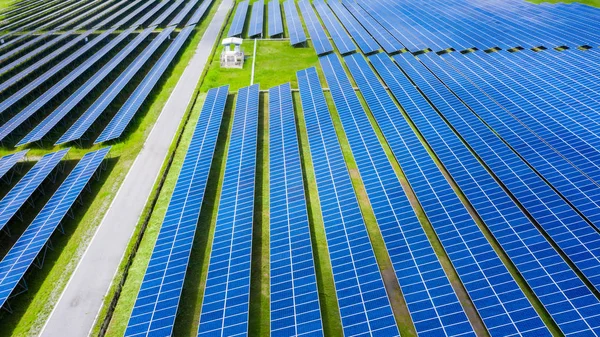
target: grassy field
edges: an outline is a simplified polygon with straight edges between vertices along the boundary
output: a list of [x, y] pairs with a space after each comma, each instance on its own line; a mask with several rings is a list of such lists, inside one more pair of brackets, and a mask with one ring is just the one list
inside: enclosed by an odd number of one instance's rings
[[[175, 65], [170, 68], [160, 90], [155, 90], [152, 97], [139, 113], [133, 124], [136, 126], [129, 131], [123, 141], [114, 144], [109, 154], [108, 170], [101, 175], [101, 180], [92, 184], [92, 193], [84, 192], [84, 205], [75, 207], [75, 218], [64, 221], [65, 236], [57, 232], [52, 238], [54, 250], [47, 253], [44, 266], [41, 270], [33, 269], [28, 274], [27, 279], [29, 291], [14, 298], [10, 303], [15, 313], [11, 314], [2, 313], [0, 321], [0, 335], [25, 336], [37, 334], [58, 298], [102, 218], [131, 165], [135, 159], [185, 67], [192, 55], [199, 40], [207, 25], [206, 20], [198, 27], [178, 59]], [[85, 153], [103, 147], [101, 146], [73, 146], [69, 152], [65, 172], [58, 175], [57, 183], [45, 186], [48, 197], [69, 171]], [[23, 222], [13, 221], [10, 226], [13, 233], [11, 238], [3, 238], [3, 248], [4, 252], [10, 246], [45, 202], [43, 195], [36, 201], [36, 207], [30, 208]], [[64, 147], [47, 148], [32, 144], [28, 156], [29, 160], [35, 160], [45, 153], [57, 150]], [[15, 148], [1, 147], [0, 155], [14, 152]], [[211, 9], [213, 14], [217, 7], [213, 5]]]

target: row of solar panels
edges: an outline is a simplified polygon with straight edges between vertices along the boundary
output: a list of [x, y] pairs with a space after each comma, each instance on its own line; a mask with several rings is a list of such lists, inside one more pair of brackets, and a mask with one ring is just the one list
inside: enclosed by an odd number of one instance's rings
[[[507, 145], [473, 113], [498, 107], [496, 102], [463, 104], [486, 96], [476, 85], [449, 77], [443, 83], [410, 53], [395, 57], [395, 61], [380, 53], [367, 59], [357, 53], [343, 58], [368, 106], [489, 333], [493, 336], [522, 335], [552, 335], [485, 235], [489, 231], [564, 335], [596, 335], [600, 333], [598, 289], [599, 241], [593, 218], [578, 214], [572, 207], [583, 201], [575, 198], [570, 206], [566, 191], [588, 201], [586, 205], [598, 209], [590, 200], [598, 197], [598, 185], [578, 180], [585, 194], [572, 185], [560, 192], [565, 179], [590, 179], [576, 172], [572, 163], [550, 162], [560, 157], [533, 143], [529, 146], [545, 152], [546, 166], [539, 166], [532, 151], [520, 153], [508, 127], [498, 127]], [[321, 66], [368, 195], [417, 333], [424, 336], [476, 335], [450, 283], [351, 84], [337, 55], [321, 56]], [[298, 72], [300, 93], [344, 334], [398, 335], [398, 331], [329, 112], [315, 68]], [[269, 90], [270, 147], [271, 333], [275, 335], [323, 334], [318, 302], [292, 101], [289, 84]], [[241, 89], [237, 97], [231, 140], [200, 319], [199, 335], [231, 335], [247, 333], [254, 187], [258, 86]], [[192, 142], [208, 146], [191, 145], [129, 323], [127, 335], [170, 334], [172, 330], [219, 126], [227, 96], [227, 87], [210, 90]], [[487, 227], [483, 232], [418, 137], [422, 135]], [[433, 53], [422, 58], [430, 69], [460, 74]], [[514, 133], [524, 138], [533, 132], [514, 122]], [[562, 179], [550, 170], [561, 164]], [[499, 120], [507, 124], [513, 118], [505, 113]], [[473, 60], [475, 56], [457, 55], [458, 59]], [[474, 65], [467, 68], [477, 75]], [[541, 179], [547, 173], [548, 184]]]
[[596, 29], [600, 16], [600, 9], [580, 4], [548, 4], [538, 5], [518, 0], [498, 2], [488, 2], [475, 0], [463, 1], [427, 1], [419, 0], [407, 2], [399, 2], [391, 0], [357, 0], [356, 4], [364, 9], [411, 52], [430, 49], [436, 51], [450, 49], [463, 50], [474, 48], [485, 50], [492, 48], [508, 49], [517, 47], [530, 48], [542, 46], [549, 48], [568, 46], [574, 48], [580, 46], [600, 46], [600, 32]]
[[[42, 140], [58, 123], [66, 123], [65, 118], [105, 79], [115, 71], [135, 51], [140, 53], [113, 82], [55, 143], [61, 144], [81, 139], [114, 100], [149, 61], [152, 57], [159, 57], [145, 77], [130, 96], [127, 101], [111, 119], [108, 125], [96, 140], [95, 144], [119, 138], [188, 38], [210, 5], [210, 0], [202, 1], [198, 7], [198, 0], [186, 1], [180, 0], [174, 1], [146, 2], [138, 0], [130, 3], [122, 1], [118, 5], [126, 5], [101, 21], [98, 25], [104, 25], [120, 17], [122, 18], [109, 29], [87, 41], [88, 37], [92, 37], [93, 29], [79, 35], [74, 39], [17, 73], [9, 79], [0, 83], [0, 91], [13, 87], [23, 80], [38, 75], [37, 70], [68, 51], [72, 51], [67, 57], [29, 82], [0, 102], [0, 114], [15, 110], [15, 106], [29, 97], [40, 87], [52, 79], [56, 79], [55, 83], [0, 126], [0, 140], [6, 139], [33, 119], [43, 119], [27, 135], [17, 142], [17, 146]], [[89, 79], [75, 91], [52, 112], [44, 116], [38, 112], [62, 94], [64, 90], [85, 74]], [[64, 39], [64, 33], [47, 42], [20, 58], [26, 60]], [[161, 55], [156, 54], [185, 17], [189, 17], [184, 27]], [[135, 23], [121, 33], [116, 34], [117, 28], [143, 13]], [[95, 66], [118, 48], [122, 48], [98, 70], [94, 72]], [[154, 34], [154, 29], [168, 17], [172, 17], [164, 30]], [[154, 16], [154, 20], [140, 33], [134, 33], [140, 26]], [[80, 61], [75, 68], [59, 79], [65, 68]], [[153, 39], [140, 51], [146, 39], [153, 34]], [[96, 46], [103, 46], [90, 56], [85, 57]], [[114, 9], [116, 5], [105, 11]]]
[[[86, 154], [82, 157], [46, 203], [34, 219], [28, 226], [0, 262], [0, 306], [10, 311], [9, 299], [26, 290], [27, 286], [23, 278], [26, 272], [34, 265], [40, 267], [43, 262], [44, 252], [50, 244], [51, 235], [59, 228], [64, 218], [70, 215], [70, 210], [101, 165], [110, 148], [104, 148]], [[0, 201], [0, 229], [5, 229], [11, 219], [18, 217], [18, 213], [23, 211], [24, 204], [31, 199], [34, 192], [42, 188], [43, 183], [54, 176], [69, 149], [65, 149], [60, 151], [44, 155], [37, 162]], [[6, 174], [18, 161], [24, 157], [27, 150], [0, 158], [1, 174]]]

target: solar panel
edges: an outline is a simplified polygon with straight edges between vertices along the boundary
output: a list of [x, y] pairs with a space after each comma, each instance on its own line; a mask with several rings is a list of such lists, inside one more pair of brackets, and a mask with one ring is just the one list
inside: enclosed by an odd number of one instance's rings
[[400, 336], [386, 291], [353, 188], [323, 93], [315, 67], [297, 72], [301, 99], [306, 125], [325, 231], [344, 336], [367, 335]]
[[315, 13], [309, 0], [302, 0], [298, 2], [298, 3], [307, 28], [310, 36], [313, 47], [318, 55], [326, 54], [333, 51], [333, 47], [330, 42], [328, 37], [318, 18]]
[[[58, 27], [37, 36], [35, 38], [28, 41], [0, 55], [0, 61], [4, 61], [12, 56], [17, 54], [24, 50], [45, 40], [49, 37], [54, 37], [54, 33], [61, 31], [62, 28]], [[67, 32], [59, 34], [56, 38], [37, 48], [40, 49], [46, 49], [45, 45], [50, 43], [54, 44], [56, 40], [61, 40], [76, 32], [76, 29], [80, 29], [90, 23], [95, 21], [121, 5], [120, 3], [114, 3], [112, 6], [79, 24], [73, 29]], [[12, 62], [11, 64], [15, 64], [10, 69], [14, 68], [14, 66], [21, 64], [25, 60], [38, 53], [31, 52]], [[80, 19], [77, 17], [70, 21], [76, 22]], [[5, 71], [0, 70], [0, 74], [3, 74]], [[111, 4], [108, 1], [106, 5]], [[1, 68], [4, 70], [6, 66]], [[104, 4], [100, 5], [104, 7]]]
[[139, 55], [104, 92], [86, 111], [59, 139], [55, 145], [61, 144], [80, 139], [102, 113], [121, 92], [122, 90], [144, 65], [165, 40], [169, 37], [176, 27], [175, 25], [162, 30], [143, 51]]
[[230, 37], [241, 36], [243, 31], [248, 9], [249, 4], [248, 0], [239, 2], [231, 25], [227, 36]]
[[[404, 46], [398, 41], [384, 28], [361, 7], [356, 3], [349, 1], [344, 1], [343, 4], [362, 25], [368, 32], [388, 54], [397, 52], [404, 49]], [[334, 0], [329, 2], [336, 1]]]
[[208, 91], [176, 184], [162, 224], [127, 326], [125, 336], [138, 336], [171, 335], [188, 263], [194, 236], [217, 140], [228, 92], [228, 85]]
[[[388, 58], [372, 56], [371, 61], [394, 95], [414, 122], [423, 136], [437, 156], [513, 263], [534, 292], [550, 312], [557, 317], [566, 317], [575, 324], [569, 328], [568, 323], [562, 327], [568, 331], [576, 326], [581, 328], [581, 315], [567, 296], [582, 296], [582, 301], [593, 306], [597, 299], [589, 297], [591, 293], [511, 198], [477, 160], [469, 150], [437, 114], [425, 99], [400, 71]], [[542, 331], [546, 329], [533, 309], [518, 310], [511, 304], [507, 308], [517, 331], [528, 331], [537, 326]], [[477, 278], [469, 278], [468, 281], [462, 280], [466, 287], [480, 283]], [[468, 266], [460, 267], [457, 271], [469, 270]], [[484, 313], [478, 309], [481, 315], [488, 314], [488, 304]], [[565, 292], [568, 288], [577, 290], [571, 293]], [[491, 330], [504, 335], [508, 333], [495, 330]], [[504, 290], [497, 293], [505, 296]]]
[[0, 230], [2, 230], [22, 206], [50, 175], [58, 165], [61, 159], [65, 156], [69, 149], [65, 149], [60, 151], [44, 155], [10, 191], [6, 195], [0, 202]]
[[337, 19], [331, 10], [323, 0], [319, 0], [317, 1], [313, 1], [313, 5], [314, 5], [338, 50], [342, 55], [345, 54], [351, 53], [356, 51], [356, 47], [354, 43], [344, 28], [337, 20]]
[[117, 36], [101, 49], [89, 58], [80, 64], [72, 71], [60, 80], [50, 88], [45, 91], [32, 102], [0, 127], [0, 142], [4, 139], [24, 122], [45, 105], [61, 93], [64, 89], [95, 64], [132, 33], [136, 29], [130, 28]]
[[144, 102], [156, 84], [179, 51], [195, 27], [196, 26], [187, 26], [180, 31], [175, 39], [157, 62], [148, 73], [132, 94], [119, 110], [95, 141], [95, 144], [118, 138], [120, 137], [135, 114]]
[[110, 148], [104, 148], [96, 151], [87, 153], [74, 168], [21, 236], [0, 263], [0, 306], [3, 306], [18, 286], [24, 275], [36, 258], [46, 246], [51, 236], [100, 165], [108, 152]]
[[211, 5], [213, 1], [211, 0], [204, 0], [199, 7], [185, 25], [195, 25], [198, 23], [205, 13], [210, 5]]
[[268, 31], [269, 37], [275, 37], [273, 36], [283, 35], [284, 32], [281, 11], [280, 4], [279, 0], [271, 0], [268, 4]]
[[286, 0], [283, 4], [285, 15], [287, 28], [290, 39], [291, 45], [295, 45], [307, 42], [307, 38], [298, 13], [295, 2], [294, 0]]
[[107, 76], [156, 29], [151, 27], [140, 33], [132, 40], [116, 55], [91, 77], [82, 85], [58, 107], [22, 139], [15, 145], [18, 146], [41, 140], [52, 128], [56, 125], [95, 88]]
[[263, 32], [264, 18], [264, 0], [260, 0], [253, 3], [252, 6], [251, 16], [249, 29], [248, 33], [248, 37], [253, 37], [258, 36], [262, 37]]
[[259, 84], [240, 89], [237, 96], [222, 188], [203, 298], [198, 332], [198, 336], [230, 336], [248, 334], [251, 259], [253, 219], [254, 213], [255, 177], [257, 142], [259, 98]]
[[18, 161], [25, 157], [26, 153], [27, 155], [28, 150], [24, 150], [19, 152], [3, 156], [0, 160], [0, 178], [4, 178], [5, 176], [8, 172], [10, 170], [16, 165]]
[[167, 26], [178, 25], [181, 23], [181, 22], [188, 14], [191, 10], [198, 2], [198, 0], [193, 0], [188, 2], [184, 8], [178, 12], [176, 16], [169, 22]]
[[313, 257], [310, 232], [296, 128], [290, 83], [269, 89], [269, 166], [270, 200], [269, 204], [270, 220], [269, 234], [270, 238], [270, 284], [271, 336], [275, 337], [294, 336], [309, 334], [314, 335], [323, 335], [318, 292]]
[[342, 4], [342, 3], [336, 0], [329, 0], [327, 3], [341, 22], [352, 36], [352, 37], [363, 53], [368, 54], [378, 51], [380, 47], [375, 40], [371, 36]]
[[[600, 189], [597, 185], [557, 152], [516, 120], [511, 117], [501, 119], [494, 114], [504, 115], [503, 109], [466, 80], [464, 84], [458, 83], [450, 78], [443, 68], [438, 67], [429, 57], [422, 57], [423, 62], [427, 64], [430, 69], [437, 69], [441, 76], [465, 97], [463, 101], [482, 118], [520, 155], [545, 179], [566, 199], [574, 206], [589, 220], [595, 224], [600, 224], [599, 214], [593, 210], [600, 208]], [[464, 91], [465, 85], [474, 91]], [[438, 61], [443, 62], [438, 56]], [[465, 118], [470, 118], [469, 114]]]
[[[332, 95], [332, 97], [350, 145], [377, 221], [409, 311], [417, 334], [428, 334], [438, 336], [475, 336], [473, 329], [434, 250], [409, 201], [394, 170], [385, 153], [353, 88], [338, 57], [332, 54], [320, 58], [320, 63]], [[360, 59], [366, 65], [362, 55], [352, 58], [347, 58], [349, 67], [358, 66], [351, 60]], [[370, 96], [369, 101], [377, 100], [376, 96]], [[360, 68], [353, 69], [360, 72]]]

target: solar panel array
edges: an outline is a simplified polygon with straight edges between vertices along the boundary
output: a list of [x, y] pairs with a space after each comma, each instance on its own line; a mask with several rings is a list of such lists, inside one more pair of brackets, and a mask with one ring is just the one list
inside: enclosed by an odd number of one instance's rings
[[228, 85], [209, 90], [206, 97], [168, 207], [162, 224], [132, 312], [129, 319], [125, 335], [130, 336], [171, 335], [172, 331], [193, 241], [206, 186], [228, 93]]
[[16, 165], [18, 161], [25, 157], [28, 151], [29, 150], [23, 150], [12, 154], [6, 155], [0, 158], [0, 178], [4, 178], [9, 171]]
[[287, 29], [289, 36], [291, 45], [296, 45], [304, 43], [307, 41], [306, 35], [296, 7], [296, 4], [294, 0], [286, 0], [283, 4]]
[[269, 37], [274, 37], [278, 36], [283, 35], [284, 32], [280, 4], [279, 0], [270, 0], [268, 4], [268, 33]]
[[120, 137], [134, 116], [158, 82], [195, 28], [195, 24], [198, 22], [200, 17], [206, 12], [212, 1], [206, 0], [194, 13], [188, 22], [186, 27], [181, 30], [169, 46], [135, 90], [119, 110], [95, 141], [95, 144], [115, 139]]
[[401, 3], [391, 0], [357, 0], [358, 4], [374, 17], [399, 41], [409, 50], [413, 52], [424, 50], [442, 51], [451, 48], [462, 51], [472, 48], [484, 50], [495, 48], [507, 49], [516, 47], [529, 48], [544, 46], [548, 48], [567, 46], [574, 48], [581, 46], [598, 46], [600, 42], [600, 32], [594, 29], [600, 17], [599, 10], [579, 4], [569, 6], [565, 4], [538, 6], [534, 4], [520, 1], [486, 2], [473, 0], [465, 1], [429, 1], [419, 0]]
[[436, 336], [475, 336], [473, 329], [424, 231], [392, 167], [367, 117], [337, 56], [332, 54], [319, 59], [336, 107], [356, 161], [376, 218], [402, 290], [409, 311], [418, 334]]
[[381, 47], [379, 45], [367, 31], [348, 10], [340, 1], [330, 1], [326, 2], [340, 21], [349, 32], [356, 43], [363, 53], [368, 54], [378, 51]]
[[[377, 70], [435, 152], [472, 205], [526, 280], [550, 313], [557, 318], [557, 322], [566, 333], [572, 333], [580, 330], [589, 332], [594, 325], [588, 325], [587, 320], [592, 318], [580, 312], [578, 307], [573, 304], [572, 300], [580, 296], [583, 303], [595, 307], [597, 299], [590, 297], [591, 292], [569, 267], [503, 189], [475, 158], [456, 135], [449, 132], [451, 130], [410, 83], [400, 70], [383, 57], [371, 57]], [[522, 312], [511, 307], [511, 312], [518, 327], [528, 330], [532, 328], [532, 323], [526, 321]], [[539, 327], [544, 325], [539, 321]]]
[[307, 209], [303, 183], [302, 170], [295, 122], [294, 109], [290, 83], [269, 89], [269, 168], [270, 200], [269, 204], [270, 220], [269, 234], [270, 238], [270, 286], [271, 336], [323, 335], [323, 331], [320, 310]]
[[36, 258], [46, 246], [50, 238], [82, 191], [102, 163], [110, 148], [104, 148], [96, 151], [90, 152], [83, 156], [45, 205], [40, 212], [0, 262], [0, 306], [3, 306], [18, 286], [25, 273], [34, 262]]
[[310, 68], [297, 73], [299, 87], [311, 154], [325, 230], [341, 319], [342, 328], [345, 336], [373, 335], [390, 336], [400, 336], [382, 278], [349, 175], [315, 68]]
[[318, 0], [313, 2], [313, 4], [330, 35], [339, 52], [343, 55], [354, 52], [356, 51], [356, 47], [353, 41], [328, 6], [323, 0]]
[[237, 96], [223, 182], [211, 250], [197, 336], [231, 336], [248, 334], [250, 287], [250, 274], [252, 250], [252, 240], [254, 209], [256, 157], [257, 150], [259, 95], [259, 84], [239, 89]]
[[19, 181], [0, 201], [0, 230], [4, 228], [7, 224], [17, 213], [20, 209], [31, 196], [42, 184], [50, 175], [59, 164], [61, 160], [69, 150], [67, 149], [44, 155]]
[[245, 0], [238, 3], [234, 17], [227, 35], [229, 37], [241, 36], [243, 32], [245, 22], [249, 5], [249, 1]]
[[260, 0], [253, 3], [252, 7], [248, 37], [262, 37], [263, 33], [264, 17], [264, 0]]
[[306, 0], [302, 0], [298, 2], [298, 3], [308, 31], [310, 36], [313, 47], [318, 55], [326, 54], [333, 51], [333, 47], [329, 39], [316, 14], [313, 9], [310, 1]]

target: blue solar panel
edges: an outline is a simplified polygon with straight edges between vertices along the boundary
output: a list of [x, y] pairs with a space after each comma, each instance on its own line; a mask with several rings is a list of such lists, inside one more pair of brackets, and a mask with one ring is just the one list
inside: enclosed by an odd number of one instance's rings
[[[66, 57], [60, 62], [30, 82], [22, 88], [0, 103], [0, 114], [7, 110], [18, 101], [34, 90], [40, 85], [60, 71], [69, 66], [74, 61], [113, 33], [115, 29], [111, 29], [106, 31], [89, 41], [85, 45]], [[86, 34], [83, 34], [66, 44], [62, 46], [50, 54], [13, 77], [0, 84], [0, 91], [4, 91], [9, 87], [15, 84], [28, 75], [53, 58], [64, 52], [65, 50], [82, 41], [87, 37]]]
[[516, 151], [543, 177], [549, 182], [584, 215], [594, 224], [600, 224], [600, 213], [593, 211], [598, 209], [600, 204], [600, 189], [597, 185], [551, 147], [540, 139], [528, 129], [512, 117], [506, 116], [502, 108], [479, 90], [469, 81], [457, 81], [456, 77], [460, 78], [460, 74], [455, 71], [450, 75], [449, 71], [454, 70], [439, 58], [435, 57], [421, 57], [422, 61], [440, 77], [444, 77], [443, 81], [452, 88], [453, 92], [460, 95], [461, 99], [483, 119]]
[[246, 18], [249, 4], [248, 0], [239, 2], [231, 25], [227, 36], [230, 37], [240, 36], [242, 35]]
[[283, 4], [285, 13], [286, 23], [291, 45], [295, 45], [300, 44], [306, 42], [307, 38], [298, 13], [296, 5], [294, 0], [286, 0]]
[[211, 251], [201, 311], [198, 336], [232, 336], [248, 334], [252, 233], [254, 210], [255, 180], [259, 100], [259, 84], [240, 89], [237, 96], [226, 166]]
[[58, 165], [61, 159], [65, 156], [69, 149], [65, 149], [60, 151], [44, 155], [27, 173], [7, 194], [0, 202], [0, 230], [4, 228], [7, 224], [29, 198], [46, 179], [50, 174]]
[[194, 236], [217, 140], [228, 92], [228, 86], [212, 89], [208, 92], [178, 178], [164, 219], [129, 320], [125, 336], [138, 336], [171, 335], [184, 280]]
[[313, 5], [314, 5], [338, 50], [342, 55], [357, 51], [354, 43], [348, 34], [343, 27], [337, 20], [337, 19], [331, 10], [323, 0], [319, 0], [317, 1], [313, 1]]
[[80, 139], [102, 113], [121, 92], [122, 90], [152, 56], [160, 46], [170, 35], [177, 26], [171, 26], [162, 31], [158, 35], [121, 74], [111, 85], [84, 113], [59, 139], [55, 145], [61, 144]]
[[327, 1], [327, 3], [341, 22], [352, 36], [352, 37], [363, 53], [367, 54], [375, 52], [379, 50], [380, 46], [352, 15], [341, 2], [334, 0]]
[[345, 336], [363, 336], [367, 335], [400, 336], [382, 278], [369, 238], [336, 134], [315, 68], [310, 68], [298, 72], [297, 74], [309, 143], [325, 230], [343, 331]]
[[28, 151], [29, 150], [24, 150], [19, 152], [7, 155], [0, 158], [0, 178], [4, 178], [5, 176], [8, 172], [10, 170], [15, 166], [17, 162], [23, 158], [24, 158]]
[[[516, 266], [527, 283], [550, 312], [563, 324], [562, 317], [569, 317], [565, 320], [575, 323], [570, 327], [578, 329], [585, 324], [572, 300], [581, 295], [582, 303], [595, 307], [594, 301], [597, 301], [583, 283], [564, 261], [511, 198], [477, 160], [469, 150], [445, 123], [396, 66], [386, 57], [370, 57], [377, 70], [443, 164], [508, 256]], [[512, 302], [507, 308], [517, 331], [529, 331], [536, 327], [542, 331], [546, 329], [533, 310], [524, 308], [517, 310]], [[467, 287], [478, 284], [479, 279], [470, 277], [467, 281], [463, 279], [463, 283]], [[497, 294], [512, 301], [514, 296], [509, 297], [502, 291]], [[490, 330], [501, 335], [507, 335], [506, 331]], [[487, 304], [484, 313], [478, 308], [483, 317], [489, 312]], [[458, 273], [470, 269], [462, 267], [456, 269]], [[563, 327], [569, 332], [568, 324]], [[568, 290], [578, 289], [572, 293]], [[566, 296], [576, 296], [570, 299]]]
[[177, 15], [169, 22], [167, 26], [170, 27], [170, 26], [179, 25], [183, 19], [187, 16], [192, 9], [198, 2], [198, 0], [193, 0], [188, 2], [184, 8], [177, 12]]
[[317, 54], [320, 55], [328, 53], [333, 51], [333, 47], [320, 22], [313, 9], [310, 0], [300, 0], [298, 4], [302, 13], [303, 18], [310, 36], [312, 44]]
[[270, 38], [275, 36], [282, 35], [284, 32], [281, 11], [280, 4], [279, 0], [271, 0], [268, 4], [268, 33]]
[[4, 305], [38, 255], [46, 245], [51, 236], [100, 165], [108, 152], [110, 148], [104, 148], [93, 152], [88, 153], [82, 158], [53, 195], [0, 263], [0, 306]]
[[117, 36], [101, 49], [74, 69], [50, 88], [45, 91], [32, 102], [0, 127], [0, 141], [4, 140], [7, 136], [20, 126], [30, 117], [45, 105], [61, 93], [64, 89], [95, 64], [132, 33], [136, 29], [130, 28]]
[[107, 76], [140, 44], [156, 29], [152, 27], [141, 32], [122, 49], [108, 62], [82, 85], [58, 107], [22, 139], [18, 142], [16, 146], [27, 144], [40, 140], [70, 112], [76, 106]]
[[404, 49], [404, 46], [398, 41], [360, 6], [353, 2], [345, 1], [342, 3], [364, 27], [369, 33], [382, 47], [387, 53], [393, 53]]
[[294, 109], [290, 84], [285, 84], [269, 89], [269, 165], [270, 201], [269, 205], [270, 217], [270, 297], [271, 319], [271, 336], [276, 337], [307, 335], [323, 335], [318, 292], [314, 265], [308, 216], [302, 176], [302, 170], [294, 114]]
[[[421, 336], [476, 336], [468, 319], [438, 258], [406, 195], [402, 192], [403, 188], [377, 137], [361, 104], [337, 56], [332, 54], [319, 59], [335, 104], [368, 195], [379, 227], [388, 251], [405, 300], [417, 333]], [[347, 58], [349, 67], [358, 73], [369, 68], [360, 69], [352, 60], [361, 59], [363, 66], [368, 66], [361, 55], [354, 58]], [[367, 99], [372, 102], [377, 100], [377, 96], [371, 96]], [[369, 91], [363, 91], [366, 97]]]
[[[51, 37], [55, 37], [55, 38], [39, 47], [35, 50], [24, 55], [7, 66], [2, 67], [0, 70], [0, 75], [29, 59], [36, 54], [63, 39], [68, 37], [84, 27], [96, 21], [100, 18], [121, 5], [120, 3], [115, 3], [109, 8], [78, 24], [73, 29], [55, 36], [53, 35], [65, 28], [57, 27], [45, 33], [40, 34], [36, 37], [0, 55], [0, 63], [19, 53]], [[79, 16], [71, 20], [75, 22], [79, 21]], [[139, 0], [131, 4], [133, 4], [140, 1]], [[149, 5], [150, 1], [146, 4]]]
[[[509, 168], [503, 168], [504, 171], [493, 171], [503, 181], [521, 204], [540, 225], [558, 246], [580, 270], [585, 277], [598, 289], [600, 289], [600, 234], [592, 227], [544, 182], [540, 182], [540, 178], [532, 173], [529, 167], [521, 166], [511, 162]], [[506, 181], [510, 173], [514, 174], [513, 170], [518, 172], [519, 180], [510, 182]], [[505, 163], [496, 161], [493, 169], [505, 167]], [[477, 63], [472, 63], [472, 70], [477, 69], [484, 71]], [[511, 85], [509, 90], [518, 90], [518, 84]], [[542, 111], [536, 117], [543, 120]], [[511, 83], [505, 75], [505, 83]], [[492, 69], [492, 65], [488, 64], [488, 69]], [[500, 78], [503, 74], [497, 73]], [[548, 124], [552, 121], [548, 118]]]
[[206, 12], [209, 6], [212, 4], [213, 0], [204, 0], [185, 25], [195, 25], [199, 22]]
[[253, 37], [258, 36], [262, 37], [263, 33], [264, 17], [264, 0], [260, 0], [253, 3], [252, 6], [251, 16], [249, 29], [248, 33], [248, 37]]

